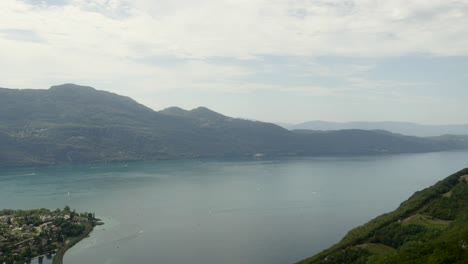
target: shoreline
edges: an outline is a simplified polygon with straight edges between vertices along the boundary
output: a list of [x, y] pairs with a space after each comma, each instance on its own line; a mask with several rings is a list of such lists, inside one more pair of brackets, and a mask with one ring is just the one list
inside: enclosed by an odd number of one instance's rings
[[43, 168], [66, 167], [97, 165], [108, 165], [126, 163], [130, 164], [139, 163], [149, 163], [167, 161], [227, 161], [234, 160], [247, 161], [270, 160], [282, 159], [313, 158], [333, 158], [337, 157], [342, 158], [353, 157], [379, 157], [403, 155], [409, 155], [428, 154], [449, 152], [451, 153], [464, 152], [468, 152], [468, 148], [460, 148], [456, 149], [449, 149], [425, 151], [381, 152], [355, 153], [351, 153], [345, 154], [341, 153], [303, 154], [296, 154], [292, 155], [284, 154], [279, 154], [267, 155], [257, 158], [251, 155], [241, 155], [229, 157], [225, 156], [216, 156], [176, 157], [153, 158], [145, 159], [136, 159], [104, 161], [75, 162], [55, 163], [37, 163], [14, 165], [0, 165], [0, 171], [16, 170], [21, 169], [38, 169]]
[[65, 246], [60, 248], [57, 252], [53, 258], [52, 263], [53, 264], [63, 264], [63, 258], [67, 250], [71, 248], [79, 242], [88, 237], [89, 235], [97, 224], [97, 222], [92, 222], [94, 223], [87, 223], [85, 229], [84, 233], [78, 237], [71, 239], [70, 242], [66, 243]]

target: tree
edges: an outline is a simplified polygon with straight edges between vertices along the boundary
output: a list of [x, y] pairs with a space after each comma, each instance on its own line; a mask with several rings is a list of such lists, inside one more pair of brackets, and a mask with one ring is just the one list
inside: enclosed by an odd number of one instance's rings
[[57, 235], [57, 241], [58, 243], [62, 243], [63, 244], [65, 240], [64, 239], [63, 235], [59, 232]]
[[30, 258], [32, 257], [32, 251], [30, 247], [29, 246], [25, 248], [24, 255], [25, 257]]

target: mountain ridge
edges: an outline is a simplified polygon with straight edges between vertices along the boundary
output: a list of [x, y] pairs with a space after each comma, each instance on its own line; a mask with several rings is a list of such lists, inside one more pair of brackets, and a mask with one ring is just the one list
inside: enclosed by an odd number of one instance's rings
[[332, 122], [318, 120], [292, 125], [285, 125], [284, 127], [291, 130], [303, 129], [328, 131], [333, 130], [353, 129], [374, 130], [385, 130], [390, 132], [408, 135], [424, 137], [447, 135], [468, 135], [468, 124], [452, 125], [426, 125], [408, 122], [385, 121], [381, 122], [355, 121], [349, 122]]
[[290, 131], [271, 123], [228, 117], [204, 107], [187, 110], [176, 107], [155, 111], [128, 97], [75, 84], [53, 86], [47, 90], [32, 90], [0, 89], [0, 142], [3, 146], [0, 150], [0, 167], [51, 165], [69, 163], [104, 162], [192, 158], [221, 158], [265, 156], [269, 157], [290, 156], [353, 155], [415, 153], [468, 148], [468, 141], [463, 138], [420, 138], [401, 135], [381, 131], [346, 130], [317, 133], [309, 131]]

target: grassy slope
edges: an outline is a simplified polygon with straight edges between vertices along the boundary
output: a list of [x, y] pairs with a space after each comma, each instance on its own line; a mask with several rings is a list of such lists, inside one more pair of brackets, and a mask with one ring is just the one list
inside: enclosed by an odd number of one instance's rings
[[465, 169], [450, 176], [427, 189], [417, 192], [406, 201], [401, 204], [399, 208], [392, 212], [379, 216], [368, 223], [352, 230], [336, 245], [300, 263], [416, 263], [467, 263], [468, 257], [468, 175], [468, 169]]

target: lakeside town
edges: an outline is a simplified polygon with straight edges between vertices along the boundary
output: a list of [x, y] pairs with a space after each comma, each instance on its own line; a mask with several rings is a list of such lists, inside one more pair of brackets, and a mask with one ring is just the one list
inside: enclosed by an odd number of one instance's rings
[[84, 212], [79, 213], [67, 206], [65, 208], [52, 211], [48, 209], [18, 210], [9, 210], [11, 209], [0, 210], [0, 263], [6, 264], [29, 263], [32, 258], [39, 257], [39, 264], [45, 256], [49, 257], [54, 256], [54, 263], [60, 263], [65, 251], [85, 237], [92, 231], [93, 227], [100, 223], [93, 213]]

